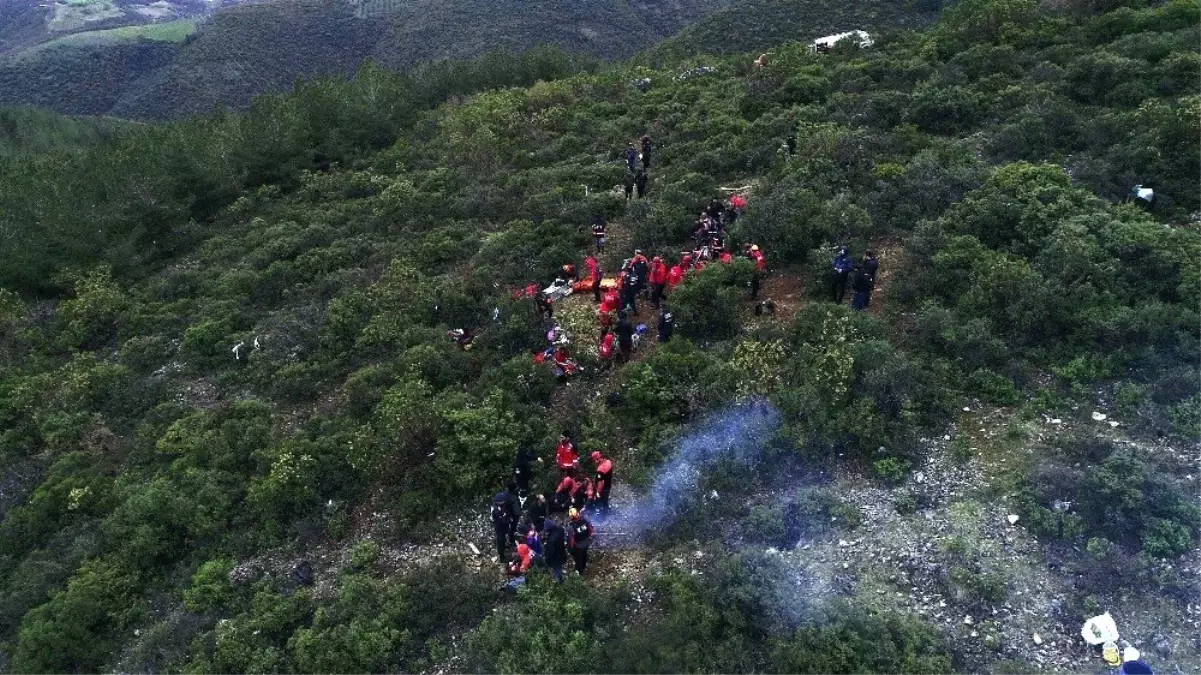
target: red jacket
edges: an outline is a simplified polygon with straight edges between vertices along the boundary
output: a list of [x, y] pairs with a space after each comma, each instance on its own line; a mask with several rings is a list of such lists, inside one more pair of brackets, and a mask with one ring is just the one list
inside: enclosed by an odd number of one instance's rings
[[613, 346], [615, 339], [614, 333], [610, 332], [605, 335], [602, 339], [599, 351], [600, 358], [605, 359], [610, 359], [613, 355]]
[[509, 573], [516, 576], [525, 574], [532, 565], [533, 557], [533, 553], [529, 546], [524, 543], [517, 544], [517, 551], [518, 559], [511, 562], [509, 568]]
[[613, 468], [613, 464], [611, 460], [606, 458], [598, 465], [596, 469], [595, 490], [598, 495], [602, 493], [606, 487], [608, 487], [612, 476]]
[[724, 264], [729, 264], [733, 262], [733, 255], [728, 251], [724, 251], [720, 257], [720, 262]]
[[668, 284], [673, 288], [683, 281], [684, 273], [683, 269], [678, 264], [671, 267], [668, 276]]
[[578, 464], [578, 454], [573, 444], [569, 441], [561, 441], [556, 448], [556, 462], [560, 469], [573, 468]]
[[575, 480], [570, 476], [564, 476], [556, 489], [556, 494], [564, 493], [566, 494], [573, 495], [577, 490], [577, 485]]
[[600, 312], [615, 312], [618, 308], [620, 301], [619, 295], [615, 290], [611, 290], [603, 296], [600, 308]]
[[599, 264], [593, 256], [588, 256], [585, 261], [590, 273], [588, 277], [594, 281], [599, 281], [599, 271], [600, 269]]
[[756, 270], [760, 271], [764, 271], [766, 268], [766, 261], [765, 257], [761, 251], [754, 251], [752, 254]]
[[650, 283], [657, 285], [663, 285], [667, 283], [668, 277], [668, 267], [661, 261], [652, 262], [650, 270]]

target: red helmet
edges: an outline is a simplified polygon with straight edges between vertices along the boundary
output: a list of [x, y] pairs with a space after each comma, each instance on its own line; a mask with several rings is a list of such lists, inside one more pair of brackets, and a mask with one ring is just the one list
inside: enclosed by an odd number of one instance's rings
[[598, 462], [602, 461], [603, 457], [601, 452], [597, 451], [593, 451], [590, 456], [594, 462]]

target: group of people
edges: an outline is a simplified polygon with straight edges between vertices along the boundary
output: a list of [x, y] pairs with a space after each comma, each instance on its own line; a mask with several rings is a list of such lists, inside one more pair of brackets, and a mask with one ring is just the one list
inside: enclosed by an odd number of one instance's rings
[[852, 294], [852, 308], [858, 311], [864, 311], [870, 306], [871, 296], [874, 290], [879, 266], [879, 262], [873, 250], [867, 250], [858, 262], [854, 260], [846, 246], [842, 246], [832, 260], [832, 278], [831, 299], [840, 305], [844, 300], [849, 283]]
[[627, 201], [632, 199], [636, 188], [638, 199], [644, 198], [649, 180], [649, 169], [651, 164], [652, 142], [649, 135], [643, 135], [636, 146], [632, 141], [625, 151], [626, 171], [623, 183], [625, 196]]
[[[590, 475], [581, 468], [579, 454], [571, 438], [565, 434], [560, 437], [553, 460], [559, 472], [558, 483], [550, 498], [544, 493], [531, 494], [535, 463], [542, 463], [542, 459], [524, 449], [519, 452], [514, 462], [514, 479], [505, 490], [493, 497], [491, 511], [498, 561], [504, 563], [510, 578], [507, 588], [513, 589], [525, 583], [526, 575], [535, 567], [546, 567], [557, 583], [562, 583], [569, 555], [577, 574], [583, 575], [587, 568], [590, 549], [595, 537], [595, 526], [585, 513], [595, 513], [599, 519], [609, 515], [609, 501], [613, 482], [614, 462], [596, 450], [589, 455], [594, 469]], [[566, 521], [561, 523], [558, 514], [566, 514]]]
[[[608, 225], [602, 217], [594, 216], [589, 226], [594, 239], [595, 251], [586, 257], [587, 278], [582, 281], [574, 264], [565, 264], [554, 283], [545, 291], [537, 292], [535, 284], [530, 289], [541, 317], [553, 320], [553, 301], [575, 289], [592, 291], [601, 330], [597, 351], [602, 371], [616, 363], [625, 363], [649, 329], [646, 323], [634, 321], [640, 315], [639, 302], [645, 299], [657, 312], [658, 342], [668, 342], [673, 336], [675, 319], [665, 300], [690, 273], [701, 270], [711, 262], [732, 263], [736, 257], [728, 245], [728, 228], [746, 208], [747, 200], [742, 194], [733, 194], [727, 201], [713, 199], [700, 214], [693, 228], [694, 249], [680, 252], [679, 261], [672, 262], [661, 256], [648, 257], [642, 250], [636, 249], [631, 257], [624, 260], [615, 279], [606, 280], [598, 256], [605, 251]], [[555, 324], [547, 335], [549, 346], [535, 357], [535, 361], [551, 363], [557, 376], [568, 377], [581, 371], [569, 352], [570, 337]], [[767, 260], [758, 245], [748, 243], [743, 246], [742, 255], [753, 263], [754, 271], [750, 283], [750, 298], [758, 299], [762, 279], [767, 270]]]

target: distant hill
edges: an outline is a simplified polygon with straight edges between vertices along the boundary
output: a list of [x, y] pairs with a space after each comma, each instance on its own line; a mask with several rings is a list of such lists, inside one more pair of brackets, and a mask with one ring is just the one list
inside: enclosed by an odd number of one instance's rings
[[913, 29], [923, 27], [935, 21], [944, 5], [950, 3], [943, 0], [879, 0], [850, 3], [838, 0], [741, 0], [714, 13], [685, 28], [677, 35], [649, 49], [643, 57], [653, 62], [702, 53], [717, 54], [747, 52], [769, 48], [791, 40], [810, 40], [821, 36], [853, 29]]
[[473, 57], [497, 50], [520, 50], [537, 45], [551, 45], [608, 58], [625, 58], [654, 44], [728, 4], [731, 0], [706, 0], [565, 2], [561, 0], [365, 0], [359, 4], [338, 0], [282, 0], [277, 2], [240, 4], [222, 9], [193, 25], [136, 30], [126, 29], [78, 33], [0, 56], [0, 103], [34, 103], [72, 114], [109, 115], [139, 119], [166, 118], [209, 111], [217, 104], [243, 109], [256, 95], [288, 88], [300, 77], [352, 74], [365, 59], [373, 59], [389, 67], [402, 68], [429, 61]]

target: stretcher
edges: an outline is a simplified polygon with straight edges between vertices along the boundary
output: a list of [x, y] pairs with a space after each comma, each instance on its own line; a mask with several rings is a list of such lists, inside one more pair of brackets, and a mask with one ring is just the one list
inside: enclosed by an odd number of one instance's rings
[[[584, 292], [588, 292], [593, 290], [593, 281], [590, 279], [583, 279], [572, 284], [572, 290], [577, 293]], [[618, 278], [603, 278], [600, 283], [602, 290], [616, 289], [619, 285]]]

